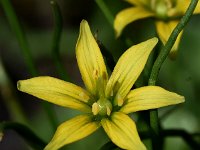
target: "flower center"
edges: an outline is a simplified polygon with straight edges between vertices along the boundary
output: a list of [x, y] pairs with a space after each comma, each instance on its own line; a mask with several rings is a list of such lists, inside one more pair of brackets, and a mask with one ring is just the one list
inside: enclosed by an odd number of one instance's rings
[[112, 105], [110, 101], [108, 99], [104, 98], [100, 98], [97, 102], [93, 103], [92, 107], [92, 111], [94, 115], [97, 115], [98, 114], [102, 116], [107, 116], [105, 115], [110, 116], [112, 109]]
[[168, 15], [170, 9], [172, 9], [173, 5], [171, 0], [151, 0], [151, 9], [156, 12], [158, 18], [162, 18], [162, 19], [164, 18], [165, 19]]

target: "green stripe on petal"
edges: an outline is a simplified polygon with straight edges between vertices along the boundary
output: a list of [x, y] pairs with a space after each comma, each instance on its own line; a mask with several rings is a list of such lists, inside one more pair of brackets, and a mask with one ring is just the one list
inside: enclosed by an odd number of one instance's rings
[[97, 94], [97, 80], [102, 79], [103, 88], [104, 88], [107, 82], [107, 78], [108, 78], [107, 72], [103, 57], [97, 44], [90, 30], [90, 28], [87, 22], [88, 21], [83, 20], [80, 25], [80, 32], [78, 40], [76, 46], [76, 55], [78, 64], [82, 77], [83, 80], [88, 91], [95, 95]]
[[127, 96], [127, 99], [124, 105], [121, 109], [120, 111], [127, 114], [133, 112], [145, 110], [158, 108], [170, 105], [174, 105], [177, 104], [182, 103], [185, 101], [184, 97], [172, 92], [170, 92], [160, 87], [156, 86], [145, 86], [147, 87], [142, 87], [131, 91]]
[[[165, 45], [167, 41], [169, 38], [169, 37], [174, 29], [175, 29], [176, 25], [180, 22], [176, 20], [172, 20], [174, 21], [165, 22], [161, 21], [156, 21], [156, 27], [158, 35], [164, 45]], [[183, 31], [181, 31], [177, 38], [175, 43], [170, 52], [170, 58], [174, 59], [175, 58], [176, 58], [177, 53], [179, 45], [182, 35]]]
[[154, 13], [151, 12], [141, 7], [130, 7], [132, 8], [128, 8], [123, 10], [118, 13], [114, 21], [114, 27], [116, 34], [117, 37], [119, 37], [122, 31], [125, 27], [126, 26], [132, 22], [140, 19], [144, 19], [145, 18], [154, 16]]
[[114, 104], [118, 106], [118, 102], [122, 103], [123, 105], [123, 100], [130, 90], [145, 66], [147, 60], [150, 53], [156, 44], [157, 44], [158, 40], [157, 38], [153, 38], [151, 39], [146, 41], [139, 44], [133, 46], [126, 51], [119, 59], [110, 78], [106, 87], [106, 97], [108, 97], [112, 95], [114, 96]]
[[102, 119], [101, 123], [105, 131], [109, 137], [112, 141], [114, 143], [118, 146], [123, 149], [134, 150], [144, 150], [146, 149], [144, 145], [141, 141], [137, 131], [136, 126], [133, 120], [128, 116], [123, 113], [119, 112], [112, 113], [111, 120], [107, 119]]
[[67, 82], [51, 77], [43, 76], [45, 77], [37, 77], [25, 80], [22, 80], [18, 81], [18, 85], [17, 86], [20, 91], [30, 94], [39, 98], [58, 105], [75, 109], [85, 112], [91, 112], [91, 108], [88, 103], [90, 99], [89, 95], [85, 90], [80, 87], [68, 82]]
[[95, 131], [100, 127], [100, 123], [96, 122], [93, 122], [91, 117], [87, 115], [82, 115], [75, 117], [63, 123], [58, 127], [56, 132], [49, 144], [45, 147], [45, 150], [56, 150], [67, 144], [74, 142], [83, 138], [89, 135]]

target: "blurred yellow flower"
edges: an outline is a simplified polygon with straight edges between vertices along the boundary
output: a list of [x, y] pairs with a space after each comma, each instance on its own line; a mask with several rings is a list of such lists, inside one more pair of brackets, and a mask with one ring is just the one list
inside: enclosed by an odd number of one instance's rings
[[22, 91], [47, 101], [58, 105], [75, 109], [82, 111], [85, 114], [72, 118], [72, 119], [61, 124], [50, 142], [45, 148], [45, 150], [55, 150], [65, 145], [86, 137], [102, 126], [107, 134], [114, 143], [121, 148], [131, 150], [136, 149], [141, 150], [146, 149], [139, 136], [134, 121], [126, 114], [133, 112], [161, 107], [184, 102], [184, 97], [166, 90], [157, 86], [149, 86], [143, 87], [133, 90], [131, 88], [143, 69], [150, 53], [158, 41], [156, 37], [129, 48], [122, 56], [121, 56], [113, 71], [109, 80], [103, 57], [97, 44], [91, 32], [87, 21], [83, 20], [80, 26], [80, 32], [76, 47], [76, 55], [78, 64], [86, 89], [86, 90], [74, 84], [51, 77], [37, 77], [26, 80], [18, 81], [18, 89]]
[[[125, 26], [129, 25], [128, 24], [137, 20], [146, 18], [150, 17], [154, 17], [156, 20], [155, 22], [158, 35], [161, 40], [163, 44], [165, 44], [173, 30], [179, 22], [179, 18], [184, 14], [186, 10], [189, 5], [190, 0], [124, 0], [135, 6], [123, 10], [118, 13], [114, 21], [114, 26], [116, 33], [116, 37], [120, 36], [121, 33]], [[182, 32], [181, 32], [178, 37], [169, 55], [173, 58], [176, 56], [177, 51], [182, 34]], [[200, 3], [199, 1], [194, 12], [194, 14], [196, 14], [200, 13]]]

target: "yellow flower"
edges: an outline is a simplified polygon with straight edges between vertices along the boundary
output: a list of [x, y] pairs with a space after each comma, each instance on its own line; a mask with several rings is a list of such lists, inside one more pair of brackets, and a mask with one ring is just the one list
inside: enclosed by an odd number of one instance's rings
[[112, 73], [110, 78], [108, 80], [108, 75], [104, 60], [99, 48], [91, 32], [87, 21], [83, 20], [80, 26], [80, 34], [76, 46], [76, 55], [79, 67], [86, 89], [86, 90], [74, 84], [50, 77], [36, 77], [31, 79], [18, 81], [18, 89], [22, 91], [47, 101], [58, 105], [75, 109], [82, 111], [85, 113], [61, 124], [58, 128], [54, 136], [50, 142], [45, 148], [47, 150], [54, 150], [85, 137], [92, 133], [101, 126], [102, 126], [107, 134], [114, 143], [123, 149], [130, 149], [128, 150], [136, 149], [141, 150], [146, 149], [140, 139], [134, 121], [126, 114], [133, 112], [161, 107], [184, 102], [184, 97], [166, 90], [157, 86], [149, 86], [143, 87], [133, 90], [131, 88], [143, 69], [150, 53], [158, 41], [156, 37], [129, 48], [122, 56], [121, 56]]
[[[158, 35], [164, 45], [166, 43], [169, 37], [173, 30], [179, 22], [179, 18], [184, 14], [186, 10], [189, 5], [190, 0], [124, 0], [135, 6], [123, 10], [118, 13], [114, 21], [114, 27], [116, 32], [116, 36], [119, 37], [121, 33], [125, 26], [126, 26], [130, 23], [140, 19], [148, 18], [149, 17], [153, 17], [156, 19], [155, 23]], [[175, 58], [179, 44], [182, 35], [182, 31], [178, 37], [170, 53], [171, 58]], [[194, 12], [194, 14], [196, 14], [200, 13], [200, 3], [199, 1]]]

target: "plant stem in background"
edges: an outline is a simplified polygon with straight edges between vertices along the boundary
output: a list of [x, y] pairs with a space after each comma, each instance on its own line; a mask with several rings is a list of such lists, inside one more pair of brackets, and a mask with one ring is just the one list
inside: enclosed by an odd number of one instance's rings
[[61, 12], [59, 7], [56, 1], [55, 0], [51, 0], [50, 3], [52, 7], [54, 19], [54, 26], [55, 24], [54, 31], [52, 45], [52, 54], [57, 71], [62, 79], [66, 81], [69, 81], [69, 77], [64, 67], [61, 62], [60, 54], [59, 52], [60, 48], [59, 46], [61, 37], [62, 29], [62, 22], [63, 24]]
[[[19, 22], [11, 4], [9, 0], [1, 0], [1, 3], [7, 17], [8, 21], [10, 24], [11, 28], [15, 34], [17, 38], [19, 45], [21, 48], [24, 59], [28, 69], [30, 73], [33, 77], [38, 75], [38, 73], [36, 67], [35, 67], [33, 59], [29, 48], [28, 43], [25, 36], [24, 32], [23, 32]], [[55, 113], [54, 113], [50, 104], [46, 102], [42, 102], [42, 104], [49, 118], [54, 129], [56, 129], [57, 125], [56, 116], [55, 118]]]
[[109, 9], [106, 5], [103, 0], [95, 0], [95, 1], [103, 13], [110, 24], [112, 27], [113, 25], [114, 19], [113, 15]]
[[[180, 137], [187, 143], [190, 148], [195, 150], [200, 149], [200, 143], [199, 143], [196, 141], [195, 141], [194, 137], [195, 139], [195, 133], [189, 133], [186, 131], [182, 129], [165, 129], [160, 132], [162, 133], [160, 133], [163, 138], [170, 137]], [[141, 139], [147, 139], [151, 138], [152, 134], [151, 132], [139, 132]]]
[[30, 52], [27, 40], [24, 33], [21, 28], [20, 24], [19, 23], [16, 15], [9, 0], [1, 0], [2, 5], [7, 18], [9, 23], [12, 30], [15, 34], [18, 41], [20, 48], [21, 46], [22, 53], [24, 57], [25, 62], [27, 66], [28, 70], [31, 75], [35, 76], [37, 75], [37, 71], [35, 66], [33, 62], [33, 59]]
[[[179, 34], [183, 29], [188, 22], [198, 2], [198, 0], [192, 0], [185, 14], [181, 19], [180, 21], [176, 27], [173, 31], [168, 40], [166, 44], [161, 50], [161, 51], [156, 60], [153, 66], [151, 74], [149, 80], [148, 84], [151, 85], [155, 85], [156, 83], [160, 68], [167, 57], [171, 49], [175, 42], [177, 37]], [[159, 149], [159, 122], [157, 109], [150, 111], [150, 125], [154, 133], [153, 139], [152, 140], [153, 144], [153, 148], [156, 150]]]
[[172, 138], [172, 136], [175, 137], [182, 137], [183, 140], [189, 145], [191, 149], [198, 150], [200, 149], [200, 143], [199, 143], [194, 140], [194, 138], [193, 134], [189, 134], [187, 131], [180, 129], [166, 129], [168, 130], [163, 130], [163, 132], [161, 134], [162, 136], [167, 137], [171, 136]]
[[18, 102], [18, 98], [16, 92], [16, 87], [15, 89], [10, 81], [5, 69], [4, 68], [3, 63], [2, 65], [1, 56], [0, 58], [0, 89], [0, 94], [4, 103], [8, 110], [9, 114], [12, 119], [12, 120], [28, 125], [28, 121], [27, 117], [23, 111], [20, 104]]
[[33, 148], [37, 150], [42, 150], [46, 145], [46, 143], [41, 139], [30, 129], [26, 126], [22, 124], [13, 122], [4, 122], [0, 123], [0, 133], [2, 137], [3, 135], [4, 130], [10, 130], [10, 129], [15, 131], [16, 132]]

